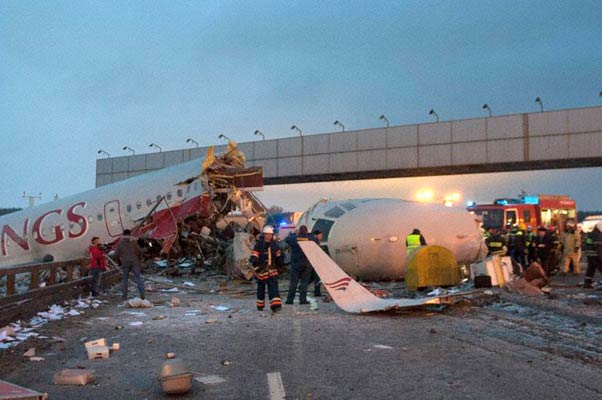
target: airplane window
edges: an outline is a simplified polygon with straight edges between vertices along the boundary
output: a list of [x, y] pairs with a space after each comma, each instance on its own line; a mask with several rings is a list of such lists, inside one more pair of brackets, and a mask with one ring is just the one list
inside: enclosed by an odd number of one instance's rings
[[170, 192], [168, 192], [166, 196], [167, 200], [171, 200], [172, 196], [172, 193]]
[[130, 213], [132, 211], [132, 207], [131, 204], [128, 204], [126, 207], [127, 212]]
[[98, 214], [97, 217], [98, 221], [102, 221], [103, 220], [103, 216], [102, 214]]
[[146, 205], [150, 207], [152, 203], [152, 200], [151, 199], [147, 199], [146, 204]]
[[191, 185], [188, 185], [187, 188], [187, 193], [190, 193], [191, 189]]
[[324, 215], [331, 218], [337, 218], [343, 215], [345, 212], [344, 210], [337, 206], [334, 207], [326, 212], [325, 213]]
[[182, 197], [183, 195], [183, 191], [182, 189], [178, 189], [177, 191], [177, 195], [178, 197]]
[[341, 205], [347, 210], [350, 211], [356, 208], [356, 207], [353, 203], [349, 202], [346, 202]]
[[69, 227], [72, 228], [74, 227], [74, 224], [73, 223], [69, 223]]
[[196, 181], [194, 183], [194, 190], [197, 191], [199, 190], [199, 183], [200, 182]]
[[141, 202], [138, 202], [136, 203], [136, 207], [139, 211], [142, 207], [142, 203]]
[[162, 197], [161, 195], [157, 195], [156, 197], [156, 201], [159, 202], [161, 201]]
[[94, 220], [93, 216], [89, 216], [88, 219], [89, 223], [93, 223], [94, 221]]
[[312, 231], [319, 230], [323, 232], [323, 237], [322, 241], [327, 243], [329, 235], [329, 234], [332, 227], [335, 222], [336, 221], [332, 221], [323, 219], [318, 219], [314, 225], [312, 229], [314, 230]]
[[109, 213], [113, 213], [115, 210], [112, 206], [109, 211], [111, 212]]

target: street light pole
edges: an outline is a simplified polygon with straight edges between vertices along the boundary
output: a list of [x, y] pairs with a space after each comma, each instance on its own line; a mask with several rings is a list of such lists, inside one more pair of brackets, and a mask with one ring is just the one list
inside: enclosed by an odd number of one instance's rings
[[385, 123], [387, 128], [389, 128], [390, 124], [389, 121], [384, 114], [382, 115], [380, 115], [379, 120], [383, 120]]
[[229, 142], [232, 140], [226, 136], [222, 134], [221, 133], [218, 137], [218, 139], [224, 139], [228, 141]]
[[298, 135], [303, 136], [301, 129], [295, 125], [292, 125], [291, 128], [291, 130], [295, 130], [300, 134]]
[[261, 131], [257, 129], [256, 131], [255, 129], [254, 135], [261, 135], [263, 141], [264, 139], [265, 141], [265, 137], [264, 135]]
[[543, 102], [542, 101], [540, 97], [536, 97], [535, 102], [538, 103], [539, 103], [540, 107], [540, 112], [543, 112], [544, 110]]
[[162, 148], [158, 145], [154, 143], [152, 143], [148, 146], [152, 148], [153, 147], [157, 148], [160, 151], [158, 152], [162, 152]]
[[110, 154], [102, 149], [101, 149], [96, 153], [100, 154], [104, 154], [108, 157], [106, 158], [110, 158]]
[[435, 116], [437, 124], [439, 121], [439, 117], [437, 113], [436, 113], [434, 109], [432, 109], [429, 111], [429, 115], [431, 115]]
[[199, 146], [198, 142], [197, 142], [191, 138], [188, 138], [186, 141], [186, 143], [194, 143], [197, 148], [199, 147]]
[[339, 126], [341, 127], [343, 132], [345, 131], [345, 127], [340, 121], [336, 120], [335, 122], [334, 120], [334, 124], [335, 126]]
[[123, 150], [128, 150], [132, 152], [132, 155], [135, 155], [135, 151], [131, 148], [129, 146], [125, 146], [124, 145]]
[[482, 109], [484, 109], [488, 110], [489, 116], [490, 117], [492, 117], [492, 112], [490, 106], [486, 103], [487, 104], [483, 104]]

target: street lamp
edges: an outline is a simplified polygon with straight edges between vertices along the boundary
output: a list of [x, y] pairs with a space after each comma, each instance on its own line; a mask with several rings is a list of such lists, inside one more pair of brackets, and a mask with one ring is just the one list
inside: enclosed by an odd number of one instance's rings
[[135, 155], [135, 151], [131, 148], [129, 146], [125, 146], [124, 145], [123, 150], [128, 150], [132, 152], [132, 155]]
[[261, 135], [263, 141], [264, 139], [265, 141], [265, 137], [264, 134], [259, 130], [255, 130], [254, 133], [254, 135]]
[[536, 97], [535, 102], [535, 103], [539, 103], [540, 107], [540, 112], [543, 112], [544, 110], [543, 102], [542, 101], [540, 97]]
[[295, 130], [300, 134], [298, 135], [303, 136], [302, 133], [301, 129], [296, 126], [297, 125], [292, 125], [291, 128], [291, 130]]
[[110, 158], [110, 154], [102, 149], [101, 149], [96, 153], [100, 154], [104, 154], [108, 157], [106, 158]]
[[199, 147], [199, 146], [198, 142], [197, 142], [191, 138], [188, 138], [186, 141], [186, 143], [194, 143], [197, 148]]
[[492, 116], [492, 112], [490, 106], [486, 103], [487, 104], [483, 104], [482, 109], [484, 109], [488, 110], [489, 116], [490, 117]]
[[384, 116], [386, 115], [380, 115], [379, 120], [381, 120], [385, 121], [385, 122], [387, 129], [390, 125], [389, 120]]
[[151, 147], [156, 147], [159, 151], [160, 153], [162, 150], [162, 148], [158, 145], [154, 143], [152, 143], [148, 146], [150, 147], [153, 148]]
[[334, 120], [334, 124], [335, 126], [339, 126], [341, 127], [343, 132], [345, 131], [345, 127], [340, 121], [336, 120], [335, 122]]
[[229, 142], [232, 140], [226, 136], [222, 134], [221, 133], [218, 137], [218, 139], [224, 139], [228, 141]]
[[436, 113], [434, 109], [432, 109], [429, 111], [429, 115], [434, 115], [436, 119], [436, 122], [439, 122], [439, 117], [437, 113]]

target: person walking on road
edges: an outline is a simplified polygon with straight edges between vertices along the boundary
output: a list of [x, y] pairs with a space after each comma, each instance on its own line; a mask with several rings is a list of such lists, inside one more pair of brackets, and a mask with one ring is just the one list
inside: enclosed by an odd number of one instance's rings
[[296, 295], [297, 287], [299, 285], [299, 304], [310, 304], [307, 300], [307, 289], [312, 273], [312, 268], [307, 258], [298, 243], [302, 241], [310, 241], [314, 240], [313, 234], [308, 233], [307, 225], [301, 225], [298, 233], [292, 233], [288, 235], [285, 241], [289, 246], [291, 250], [291, 275], [286, 304], [292, 304]]
[[136, 237], [132, 236], [130, 229], [125, 229], [120, 239], [114, 254], [120, 259], [123, 274], [122, 283], [122, 297], [124, 301], [128, 299], [128, 287], [129, 273], [132, 272], [135, 277], [137, 286], [141, 299], [145, 299], [144, 287], [141, 275], [141, 263], [142, 253]]

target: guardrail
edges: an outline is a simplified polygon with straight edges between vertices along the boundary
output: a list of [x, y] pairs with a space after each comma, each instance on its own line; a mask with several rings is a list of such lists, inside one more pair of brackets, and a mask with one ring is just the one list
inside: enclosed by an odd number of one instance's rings
[[[16, 318], [24, 318], [44, 309], [53, 303], [60, 302], [88, 293], [90, 277], [88, 273], [89, 259], [80, 259], [69, 261], [24, 265], [0, 270], [0, 286], [4, 280], [5, 291], [4, 295], [0, 295], [0, 327]], [[114, 269], [101, 274], [101, 288], [107, 288], [119, 280], [120, 274], [119, 270]], [[17, 283], [22, 275], [29, 278], [28, 284], [24, 291], [19, 290]]]

